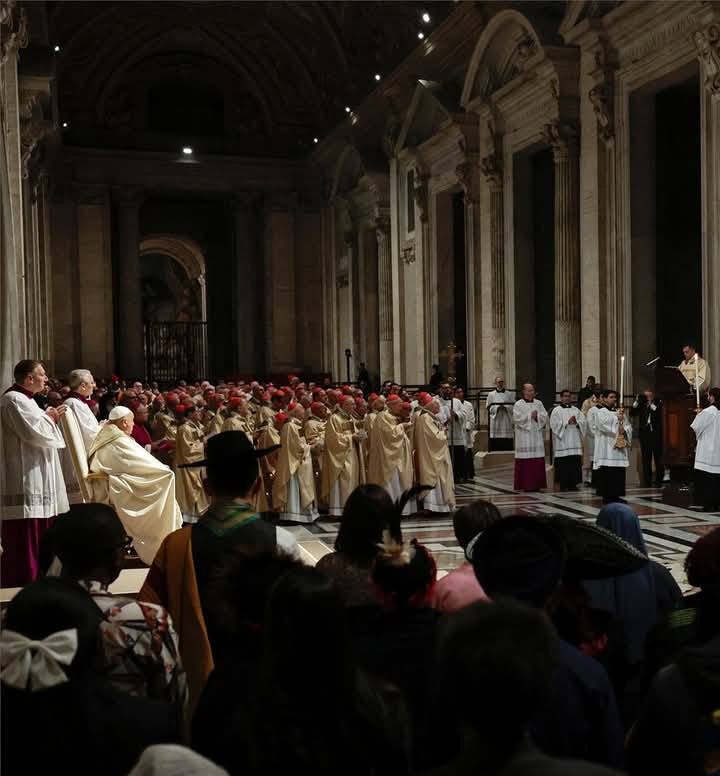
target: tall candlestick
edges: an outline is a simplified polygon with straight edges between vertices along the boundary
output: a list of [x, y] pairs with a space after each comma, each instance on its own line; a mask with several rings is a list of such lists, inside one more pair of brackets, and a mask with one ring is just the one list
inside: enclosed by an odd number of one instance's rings
[[698, 354], [696, 351], [695, 356], [695, 377], [696, 399], [696, 403], [697, 407], [700, 407], [700, 390], [699, 377], [698, 358]]
[[623, 354], [621, 357], [620, 377], [619, 400], [619, 407], [621, 407], [623, 401], [624, 379], [624, 375], [625, 357]]

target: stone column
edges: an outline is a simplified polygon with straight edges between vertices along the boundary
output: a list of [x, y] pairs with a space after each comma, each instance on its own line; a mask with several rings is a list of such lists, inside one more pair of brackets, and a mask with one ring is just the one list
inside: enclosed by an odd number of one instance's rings
[[139, 250], [139, 210], [141, 203], [141, 192], [136, 189], [122, 188], [114, 191], [116, 203], [115, 212], [117, 220], [117, 243], [116, 270], [118, 301], [118, 314], [117, 319], [119, 330], [116, 338], [118, 347], [118, 370], [123, 378], [138, 378], [145, 375], [144, 340]]
[[575, 127], [557, 122], [545, 126], [545, 135], [552, 148], [555, 165], [555, 332], [556, 390], [572, 389], [581, 384], [580, 274], [579, 207], [579, 174], [578, 135]]
[[380, 375], [382, 380], [388, 379], [393, 373], [394, 366], [393, 349], [392, 290], [391, 261], [390, 230], [390, 219], [386, 216], [382, 216], [375, 219], [376, 235], [378, 246], [378, 292]]
[[493, 366], [496, 376], [505, 374], [506, 325], [506, 293], [504, 227], [504, 201], [502, 155], [497, 152], [481, 159], [481, 169], [486, 178], [490, 192], [490, 219], [491, 293], [493, 348]]
[[234, 234], [234, 269], [235, 285], [234, 306], [236, 342], [235, 366], [240, 373], [250, 375], [259, 373], [264, 367], [262, 356], [263, 341], [259, 336], [260, 332], [259, 325], [263, 318], [262, 302], [263, 298], [262, 274], [258, 270], [261, 263], [253, 233], [253, 207], [258, 197], [255, 193], [241, 192], [234, 195], [231, 202], [232, 207]]

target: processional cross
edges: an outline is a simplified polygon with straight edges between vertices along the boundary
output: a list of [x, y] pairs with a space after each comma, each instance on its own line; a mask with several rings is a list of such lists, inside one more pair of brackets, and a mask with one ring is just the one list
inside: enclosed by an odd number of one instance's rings
[[446, 347], [446, 349], [440, 353], [440, 357], [447, 357], [448, 361], [448, 378], [456, 378], [457, 361], [465, 357], [464, 353], [456, 348], [456, 345], [451, 341]]

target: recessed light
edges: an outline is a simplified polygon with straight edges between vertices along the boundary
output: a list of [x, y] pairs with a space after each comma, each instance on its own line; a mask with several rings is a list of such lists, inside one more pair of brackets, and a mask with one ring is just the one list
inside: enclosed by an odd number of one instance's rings
[[316, 136], [314, 139], [313, 137], [313, 141], [316, 145], [318, 143], [318, 139]]
[[422, 31], [419, 31], [417, 36], [420, 40], [424, 39], [425, 35]]
[[345, 112], [349, 114], [351, 112], [351, 108], [348, 106], [346, 106], [344, 110], [345, 110]]
[[381, 79], [381, 75], [376, 73], [374, 77], [375, 81], [380, 81]]
[[188, 155], [188, 156], [193, 154], [193, 148], [189, 146], [186, 146], [182, 148], [182, 152], [184, 155]]
[[61, 46], [56, 44], [53, 49], [55, 53], [59, 53], [61, 50]]
[[62, 128], [67, 128], [69, 127], [69, 123], [66, 121], [62, 122]]
[[423, 22], [428, 24], [431, 20], [429, 13], [425, 12], [424, 12], [421, 17]]

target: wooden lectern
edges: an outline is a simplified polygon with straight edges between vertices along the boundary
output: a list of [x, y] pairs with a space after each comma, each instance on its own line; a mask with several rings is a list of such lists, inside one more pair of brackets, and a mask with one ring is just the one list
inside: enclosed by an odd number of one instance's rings
[[656, 367], [655, 372], [655, 395], [663, 400], [663, 452], [664, 464], [669, 467], [680, 466], [692, 468], [694, 462], [695, 440], [690, 426], [695, 417], [695, 394], [691, 392], [691, 387], [678, 369], [673, 367]]

